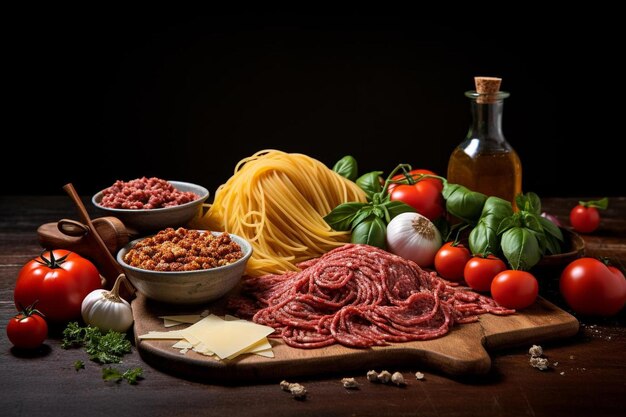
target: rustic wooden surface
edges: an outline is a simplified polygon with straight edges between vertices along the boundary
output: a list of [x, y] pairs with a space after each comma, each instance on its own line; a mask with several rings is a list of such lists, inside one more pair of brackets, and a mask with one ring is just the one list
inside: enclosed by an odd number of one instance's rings
[[[2, 329], [0, 340], [0, 413], [4, 416], [144, 415], [157, 416], [227, 415], [266, 416], [296, 415], [301, 416], [401, 416], [405, 415], [438, 416], [478, 415], [485, 416], [570, 416], [574, 415], [621, 416], [626, 405], [626, 315], [623, 310], [619, 316], [608, 319], [595, 319], [580, 317], [581, 329], [574, 338], [542, 344], [551, 364], [550, 371], [542, 372], [528, 366], [527, 346], [504, 350], [492, 354], [492, 368], [485, 376], [451, 377], [410, 362], [389, 370], [402, 372], [409, 383], [405, 388], [367, 383], [364, 375], [342, 372], [328, 373], [319, 377], [291, 378], [307, 387], [309, 394], [305, 401], [294, 400], [274, 382], [258, 384], [222, 385], [187, 380], [161, 372], [144, 363], [135, 350], [124, 358], [123, 367], [143, 366], [145, 378], [137, 386], [102, 382], [100, 366], [88, 361], [83, 350], [61, 350], [58, 328], [36, 354], [25, 354], [12, 348]], [[20, 267], [30, 258], [40, 253], [35, 229], [41, 224], [68, 217], [78, 219], [68, 197], [15, 197], [1, 196], [0, 204], [0, 326], [4, 329], [8, 320], [15, 312], [12, 300], [13, 285]], [[611, 198], [611, 208], [603, 213], [603, 223], [596, 233], [585, 237], [588, 255], [608, 256], [626, 265], [626, 198]], [[544, 199], [544, 207], [567, 223], [567, 214], [578, 199]], [[543, 295], [550, 300], [567, 309], [553, 289], [557, 273], [547, 271], [539, 277]], [[347, 391], [340, 385], [340, 378], [353, 376], [361, 384], [359, 390]], [[86, 361], [86, 369], [76, 372], [72, 364], [79, 359]], [[424, 381], [416, 381], [412, 375], [417, 371], [425, 372]], [[374, 363], [372, 369], [382, 370]]]
[[221, 361], [190, 351], [183, 355], [171, 347], [175, 340], [139, 340], [136, 336], [156, 331], [180, 330], [188, 325], [182, 325], [175, 328], [164, 328], [161, 316], [181, 314], [200, 314], [206, 307], [214, 314], [222, 314], [216, 305], [202, 305], [194, 309], [176, 308], [152, 301], [140, 294], [133, 302], [135, 342], [141, 357], [154, 367], [177, 375], [196, 378], [212, 383], [237, 381], [256, 382], [275, 379], [278, 374], [283, 378], [298, 378], [322, 375], [329, 372], [353, 373], [359, 375], [366, 373], [371, 363], [385, 368], [400, 367], [410, 362], [414, 367], [426, 367], [452, 375], [484, 374], [489, 371], [491, 363], [490, 356], [483, 346], [488, 347], [490, 351], [505, 347], [516, 347], [570, 337], [576, 334], [580, 325], [574, 317], [543, 298], [538, 299], [531, 307], [511, 316], [482, 315], [478, 322], [456, 326], [444, 337], [429, 340], [395, 344], [367, 349], [353, 349], [338, 344], [318, 349], [297, 349], [289, 347], [281, 339], [271, 339], [275, 358], [267, 358], [256, 355], [244, 355], [232, 361]]

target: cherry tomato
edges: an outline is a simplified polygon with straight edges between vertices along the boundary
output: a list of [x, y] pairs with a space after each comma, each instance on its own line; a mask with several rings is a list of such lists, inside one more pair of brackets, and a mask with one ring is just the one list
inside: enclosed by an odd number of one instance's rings
[[86, 295], [92, 291], [101, 288], [101, 283], [98, 271], [91, 262], [75, 253], [64, 250], [55, 250], [44, 254], [39, 258], [30, 261], [20, 270], [14, 292], [14, 300], [17, 307], [28, 305], [38, 302], [37, 307], [48, 320], [55, 322], [64, 322], [81, 318], [81, 304]]
[[611, 269], [595, 258], [580, 258], [570, 263], [562, 272], [559, 283], [561, 293], [567, 303], [575, 312], [585, 315], [612, 316], [620, 311], [626, 302], [626, 281], [623, 274], [616, 268]]
[[440, 276], [451, 281], [459, 281], [463, 279], [465, 264], [472, 258], [469, 250], [460, 244], [453, 246], [453, 242], [447, 242], [436, 253], [434, 262], [435, 268]]
[[476, 291], [490, 291], [491, 283], [496, 275], [507, 269], [506, 264], [500, 259], [490, 254], [488, 257], [474, 257], [469, 260], [465, 266], [464, 271], [464, 277], [467, 284]]
[[432, 221], [440, 217], [444, 212], [444, 202], [443, 197], [438, 187], [431, 182], [423, 180], [414, 184], [406, 185], [402, 184], [394, 187], [390, 194], [390, 200], [395, 201], [401, 201], [411, 206], [418, 212]]
[[45, 340], [47, 336], [48, 328], [46, 321], [40, 315], [36, 313], [25, 311], [10, 319], [6, 329], [7, 335], [12, 344], [19, 348], [32, 349], [41, 345]]
[[[429, 178], [419, 179], [424, 175], [431, 175], [436, 176], [437, 174], [432, 171], [425, 169], [413, 169], [408, 174], [410, 181], [404, 173], [396, 175], [391, 180], [398, 181], [404, 181], [403, 184], [410, 184], [416, 181], [424, 181], [429, 182], [436, 186], [440, 193], [443, 189], [443, 183], [441, 180], [434, 178]], [[390, 193], [398, 184], [392, 183], [388, 185], [388, 192]]]
[[570, 222], [575, 231], [582, 233], [590, 233], [594, 231], [598, 228], [600, 221], [600, 215], [598, 211], [595, 207], [586, 207], [582, 205], [577, 205], [570, 211]]
[[495, 276], [491, 284], [491, 294], [494, 300], [500, 305], [504, 307], [518, 310], [523, 309], [533, 304], [537, 297], [538, 293], [538, 283], [535, 277], [528, 272], [517, 270], [505, 270]]

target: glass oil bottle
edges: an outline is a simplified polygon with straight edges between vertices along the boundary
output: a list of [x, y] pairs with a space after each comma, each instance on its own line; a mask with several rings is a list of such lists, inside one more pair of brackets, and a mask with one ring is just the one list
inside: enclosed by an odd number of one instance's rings
[[509, 201], [515, 206], [514, 197], [521, 192], [522, 180], [522, 168], [520, 160], [516, 152], [504, 137], [502, 130], [502, 116], [504, 99], [510, 96], [508, 92], [499, 91], [501, 79], [492, 77], [475, 77], [476, 91], [469, 91], [464, 94], [471, 100], [471, 109], [473, 120], [465, 139], [451, 154], [448, 165], [447, 178], [449, 182], [463, 185], [474, 191], [480, 192], [489, 196], [497, 196]]

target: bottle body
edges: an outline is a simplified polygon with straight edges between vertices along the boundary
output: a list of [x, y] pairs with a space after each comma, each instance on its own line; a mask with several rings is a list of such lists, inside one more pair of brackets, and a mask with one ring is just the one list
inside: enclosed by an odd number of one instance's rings
[[501, 92], [491, 95], [487, 101], [482, 95], [475, 92], [467, 92], [466, 96], [470, 98], [473, 120], [466, 138], [451, 154], [448, 165], [447, 178], [449, 182], [463, 185], [474, 191], [480, 192], [488, 196], [496, 196], [509, 201], [515, 206], [515, 196], [522, 192], [522, 168], [520, 158], [514, 149], [506, 140], [502, 132], [502, 121], [503, 101], [509, 93]]
[[460, 184], [474, 191], [480, 192], [489, 196], [497, 196], [513, 203], [516, 195], [522, 192], [521, 162], [515, 150], [504, 151], [498, 152], [494, 151], [478, 153], [470, 156], [462, 147], [457, 147], [453, 152], [449, 161], [447, 178], [450, 183]]

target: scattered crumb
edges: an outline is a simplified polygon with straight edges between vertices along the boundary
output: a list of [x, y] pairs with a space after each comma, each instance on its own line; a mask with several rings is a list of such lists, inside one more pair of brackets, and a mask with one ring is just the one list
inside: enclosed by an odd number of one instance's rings
[[378, 374], [375, 370], [371, 370], [369, 371], [368, 371], [366, 376], [369, 382], [378, 382]]
[[377, 377], [380, 382], [385, 384], [389, 382], [391, 379], [391, 373], [385, 370], [383, 370]]
[[558, 366], [559, 362], [557, 361], [553, 363], [553, 366], [556, 367]]
[[300, 400], [305, 398], [307, 393], [306, 389], [301, 384], [295, 383], [290, 383], [284, 380], [279, 383], [281, 389], [285, 391], [290, 392], [293, 396], [295, 398]]
[[355, 379], [356, 378], [343, 378], [341, 381], [345, 389], [357, 389], [359, 384], [357, 382]]
[[529, 350], [529, 354], [533, 357], [539, 357], [543, 355], [543, 350], [541, 346], [537, 345], [532, 345], [532, 346]]
[[544, 371], [548, 369], [548, 360], [545, 358], [541, 358], [534, 356], [530, 358], [530, 365], [542, 371]]
[[565, 375], [565, 373], [563, 370], [561, 373], [560, 371], [560, 375]]
[[304, 399], [306, 396], [307, 392], [305, 388], [301, 385], [297, 383], [293, 383], [295, 384], [290, 384], [289, 389], [294, 398], [299, 399]]
[[395, 372], [391, 377], [391, 382], [399, 386], [405, 385], [406, 383], [403, 376], [400, 372]]
[[423, 380], [424, 378], [424, 374], [421, 372], [416, 372], [415, 375], [416, 379], [419, 380]]
[[188, 348], [184, 348], [180, 350], [180, 354], [185, 355], [189, 350]]
[[575, 359], [575, 356], [574, 355], [570, 355], [569, 358], [571, 360]]

